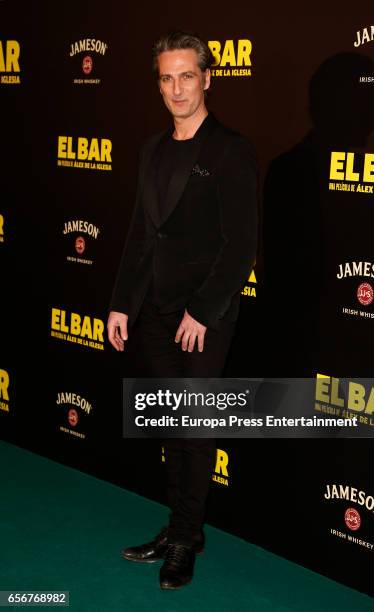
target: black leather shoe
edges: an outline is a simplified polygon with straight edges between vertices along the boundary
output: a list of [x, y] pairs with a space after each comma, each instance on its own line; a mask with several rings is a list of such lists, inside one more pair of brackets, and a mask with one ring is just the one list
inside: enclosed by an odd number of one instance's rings
[[[163, 527], [158, 535], [150, 542], [139, 546], [129, 547], [121, 551], [122, 557], [128, 560], [139, 562], [150, 563], [164, 559], [167, 551], [168, 543], [169, 545], [168, 538], [169, 527]], [[196, 553], [199, 554], [203, 553], [205, 544], [205, 536], [203, 531], [194, 538], [196, 542], [194, 548]]]
[[195, 551], [193, 546], [187, 546], [181, 543], [176, 543], [174, 544], [169, 544], [165, 557], [165, 561], [160, 570], [160, 585], [162, 589], [178, 589], [190, 583], [192, 579], [195, 560]]
[[121, 554], [123, 558], [133, 561], [148, 563], [152, 563], [163, 559], [166, 553], [168, 545], [167, 534], [168, 536], [168, 528], [164, 527], [154, 539], [148, 543], [137, 546], [127, 548], [121, 551]]

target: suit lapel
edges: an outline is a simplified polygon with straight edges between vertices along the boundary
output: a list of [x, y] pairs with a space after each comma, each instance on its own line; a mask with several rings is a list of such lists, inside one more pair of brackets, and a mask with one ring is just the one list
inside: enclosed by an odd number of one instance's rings
[[149, 153], [145, 162], [143, 192], [143, 199], [145, 207], [149, 214], [154, 225], [158, 228], [161, 222], [160, 218], [158, 200], [158, 196], [156, 182], [156, 160], [159, 148], [166, 139], [166, 138], [170, 136], [173, 131], [169, 130], [162, 133], [156, 141], [152, 143]]
[[197, 161], [203, 144], [207, 136], [218, 123], [210, 112], [198, 129], [194, 137], [192, 145], [188, 150], [182, 164], [174, 172], [170, 180], [163, 209], [163, 216], [161, 220], [160, 215], [156, 179], [156, 159], [159, 151], [164, 141], [172, 135], [172, 129], [170, 129], [160, 135], [152, 144], [145, 164], [143, 194], [144, 204], [151, 218], [154, 225], [158, 228], [163, 224], [173, 211], [183, 193], [190, 175], [193, 167]]
[[160, 220], [162, 225], [171, 214], [181, 197], [185, 188], [193, 167], [197, 161], [203, 144], [207, 136], [217, 123], [211, 112], [201, 124], [194, 137], [192, 145], [187, 151], [182, 164], [176, 168], [170, 180], [163, 209], [163, 218]]

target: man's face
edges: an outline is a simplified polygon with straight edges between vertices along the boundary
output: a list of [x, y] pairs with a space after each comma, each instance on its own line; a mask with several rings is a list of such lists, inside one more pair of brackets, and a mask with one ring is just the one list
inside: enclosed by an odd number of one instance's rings
[[200, 108], [204, 105], [204, 90], [208, 89], [210, 82], [210, 73], [209, 68], [203, 73], [198, 65], [198, 56], [195, 50], [191, 49], [183, 49], [163, 52], [158, 57], [159, 85], [161, 94], [168, 109], [175, 118], [187, 118], [191, 116]]

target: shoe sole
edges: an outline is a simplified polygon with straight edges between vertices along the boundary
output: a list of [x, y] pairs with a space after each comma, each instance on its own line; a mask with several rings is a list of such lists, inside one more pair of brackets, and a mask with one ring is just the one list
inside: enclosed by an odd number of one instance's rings
[[185, 586], [186, 586], [192, 582], [192, 579], [182, 585], [176, 586], [166, 586], [160, 585], [161, 590], [177, 590], [182, 588]]
[[[164, 557], [162, 557], [154, 559], [140, 559], [129, 557], [123, 554], [120, 555], [123, 559], [135, 562], [142, 563], [149, 563], [147, 564], [153, 563], [164, 560]], [[204, 553], [204, 549], [202, 549], [198, 551], [195, 551], [196, 554], [200, 555]]]
[[123, 559], [135, 562], [142, 563], [147, 563], [149, 564], [164, 560], [162, 559], [164, 558], [150, 559], [141, 559], [131, 558], [124, 555], [120, 555]]

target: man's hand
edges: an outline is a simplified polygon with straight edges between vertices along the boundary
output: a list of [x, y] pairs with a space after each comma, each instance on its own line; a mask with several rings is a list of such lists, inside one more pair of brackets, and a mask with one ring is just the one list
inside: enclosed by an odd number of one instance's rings
[[178, 344], [182, 338], [182, 350], [192, 352], [194, 348], [196, 337], [197, 339], [198, 351], [202, 353], [204, 346], [204, 338], [207, 327], [201, 324], [192, 317], [185, 308], [185, 313], [176, 333], [175, 340]]
[[124, 351], [124, 343], [128, 338], [127, 325], [128, 319], [128, 315], [120, 312], [111, 311], [108, 319], [107, 325], [108, 337], [110, 342], [114, 348], [118, 351]]

